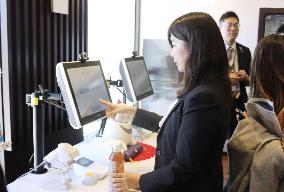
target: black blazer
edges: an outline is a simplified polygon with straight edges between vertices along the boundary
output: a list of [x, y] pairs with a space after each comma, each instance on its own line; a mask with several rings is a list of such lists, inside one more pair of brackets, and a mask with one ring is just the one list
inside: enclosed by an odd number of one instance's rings
[[178, 192], [184, 191], [197, 192], [218, 192], [222, 191], [223, 185], [223, 176], [221, 155], [227, 132], [229, 127], [230, 115], [230, 104], [224, 97], [225, 93], [216, 88], [205, 85], [200, 85], [193, 89], [179, 100], [166, 121], [160, 130], [158, 124], [162, 117], [154, 113], [138, 109], [134, 119], [133, 124], [154, 131], [158, 131], [155, 164], [154, 171], [144, 174], [140, 178], [140, 187], [143, 192], [173, 191]]

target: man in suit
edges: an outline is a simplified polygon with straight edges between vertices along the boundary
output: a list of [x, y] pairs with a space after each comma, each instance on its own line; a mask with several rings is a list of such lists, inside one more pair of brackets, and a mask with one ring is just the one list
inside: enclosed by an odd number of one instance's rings
[[231, 114], [231, 127], [229, 131], [229, 136], [232, 135], [237, 125], [239, 115], [236, 109], [239, 110], [244, 111], [245, 109], [244, 103], [247, 102], [248, 97], [246, 92], [246, 88], [249, 84], [249, 74], [251, 59], [251, 54], [250, 49], [236, 42], [236, 39], [238, 35], [239, 31], [240, 24], [239, 23], [239, 19], [236, 13], [232, 11], [228, 11], [221, 16], [219, 20], [219, 27], [223, 37], [227, 52], [229, 68], [230, 68], [230, 78], [232, 86], [232, 90], [233, 102]]

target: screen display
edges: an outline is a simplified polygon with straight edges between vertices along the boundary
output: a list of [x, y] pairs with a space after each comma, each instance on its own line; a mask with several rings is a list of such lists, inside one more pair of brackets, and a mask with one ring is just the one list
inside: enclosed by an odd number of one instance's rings
[[94, 161], [91, 160], [84, 157], [79, 158], [77, 161], [76, 159], [76, 163], [84, 167], [87, 167], [93, 163]]
[[138, 59], [140, 60], [132, 60], [126, 61], [126, 63], [130, 77], [133, 87], [135, 94], [138, 99], [141, 99], [138, 97], [140, 97], [146, 93], [152, 92], [152, 87], [147, 70], [143, 59]]
[[100, 65], [91, 65], [89, 66], [74, 68], [67, 68], [67, 72], [74, 96], [76, 101], [80, 116], [82, 118], [92, 115], [98, 112], [106, 110], [106, 106], [101, 104], [99, 101], [100, 98], [110, 101], [108, 92]]

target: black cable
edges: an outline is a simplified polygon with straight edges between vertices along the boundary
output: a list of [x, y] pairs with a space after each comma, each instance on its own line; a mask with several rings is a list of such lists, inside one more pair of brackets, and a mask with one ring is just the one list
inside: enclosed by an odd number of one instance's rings
[[105, 118], [101, 120], [101, 123], [100, 128], [95, 136], [96, 137], [102, 137], [105, 127], [107, 119], [108, 118]]
[[119, 87], [115, 85], [111, 85], [113, 86], [125, 97], [126, 97], [126, 93], [122, 91], [118, 88]]
[[67, 111], [66, 108], [63, 107], [54, 102], [55, 101], [49, 100], [44, 100], [44, 102], [45, 102], [56, 107], [61, 109], [65, 111]]
[[115, 85], [111, 85], [113, 86], [122, 94], [124, 95], [126, 93], [124, 93]]
[[17, 180], [23, 177], [32, 172], [36, 169], [40, 167], [41, 166], [45, 165], [46, 163], [46, 161], [43, 161], [43, 162], [38, 165], [38, 166], [23, 174], [16, 179]]

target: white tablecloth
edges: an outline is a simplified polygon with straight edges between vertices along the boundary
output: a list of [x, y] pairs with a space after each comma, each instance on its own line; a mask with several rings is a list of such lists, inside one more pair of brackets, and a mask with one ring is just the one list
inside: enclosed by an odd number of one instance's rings
[[[59, 190], [59, 185], [63, 180], [63, 176], [59, 174], [58, 170], [49, 169], [47, 173], [40, 175], [33, 174], [29, 174], [11, 183], [7, 186], [9, 192], [21, 192], [25, 191], [34, 192], [44, 192], [65, 191], [67, 190]], [[92, 160], [96, 163], [100, 165], [108, 166], [109, 162], [109, 156], [111, 152], [110, 144], [107, 139], [99, 138], [95, 138], [89, 141], [85, 141], [75, 146], [80, 150], [80, 157], [84, 157], [88, 158]], [[103, 192], [105, 191], [109, 191], [108, 186], [109, 179], [107, 176], [103, 179], [98, 181], [98, 183], [92, 186], [85, 186], [81, 184], [80, 177], [75, 175], [75, 173], [71, 171], [70, 175], [72, 179], [71, 186], [68, 191], [78, 191], [82, 192], [97, 191]], [[130, 162], [125, 163], [125, 168], [126, 172], [145, 173], [149, 171], [153, 170], [154, 164], [154, 157], [143, 161], [128, 163]], [[156, 140], [156, 134], [152, 134], [147, 138], [145, 138], [142, 142], [155, 146]], [[56, 190], [50, 190], [51, 187], [58, 189]]]

